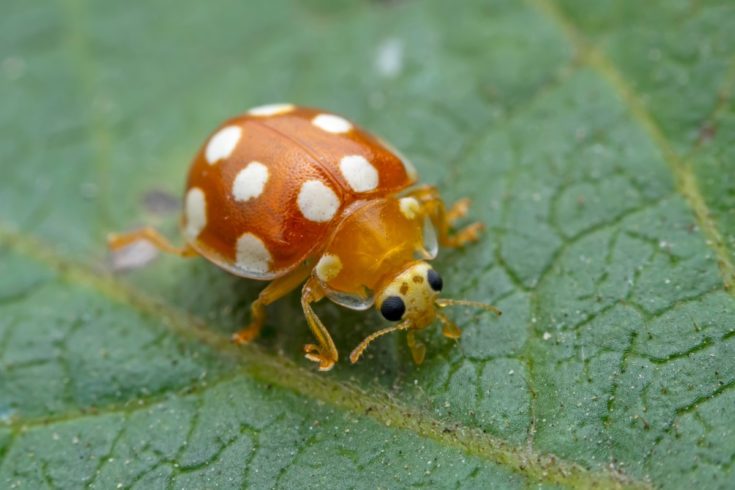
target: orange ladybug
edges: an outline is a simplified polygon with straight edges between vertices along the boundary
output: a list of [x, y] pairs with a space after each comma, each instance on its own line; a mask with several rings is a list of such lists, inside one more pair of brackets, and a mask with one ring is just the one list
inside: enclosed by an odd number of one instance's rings
[[398, 324], [371, 334], [349, 356], [354, 364], [370, 342], [387, 333], [405, 329], [414, 362], [422, 363], [426, 348], [414, 335], [438, 318], [447, 337], [457, 339], [461, 330], [439, 310], [450, 305], [469, 305], [500, 313], [495, 307], [475, 302], [437, 298], [443, 286], [441, 277], [427, 262], [436, 256], [439, 244], [453, 248], [477, 239], [483, 226], [477, 222], [452, 234], [449, 227], [468, 211], [468, 199], [460, 200], [447, 211], [435, 186], [414, 186], [418, 176], [413, 165], [388, 144], [336, 114], [284, 103], [257, 107], [240, 116], [225, 121], [206, 141], [195, 157], [188, 174], [181, 227], [187, 243], [179, 249], [150, 227], [108, 238], [113, 252], [143, 239], [161, 250], [185, 257], [201, 256], [234, 275], [270, 282], [251, 306], [252, 323], [232, 336], [235, 342], [244, 343], [256, 338], [265, 321], [265, 307], [303, 284], [300, 303], [317, 343], [305, 345], [306, 358], [319, 363], [319, 370], [330, 370], [338, 359], [338, 352], [329, 333], [310, 305], [326, 297], [349, 309], [364, 310], [376, 305], [383, 317]]

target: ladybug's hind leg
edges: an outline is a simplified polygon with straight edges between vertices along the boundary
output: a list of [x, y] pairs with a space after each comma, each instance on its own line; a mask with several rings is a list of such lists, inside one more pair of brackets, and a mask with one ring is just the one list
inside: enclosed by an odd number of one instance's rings
[[304, 346], [305, 356], [309, 360], [319, 363], [319, 370], [324, 371], [330, 370], [338, 360], [338, 352], [329, 332], [315, 313], [311, 307], [311, 303], [319, 301], [324, 297], [324, 293], [317, 281], [312, 278], [304, 285], [302, 291], [301, 304], [308, 323], [319, 344], [307, 344]]
[[298, 287], [309, 275], [311, 268], [303, 264], [285, 275], [274, 280], [267, 285], [260, 293], [258, 297], [251, 305], [251, 321], [249, 325], [233, 334], [232, 341], [238, 344], [243, 344], [249, 342], [258, 336], [264, 324], [266, 317], [266, 306], [278, 300]]
[[460, 199], [447, 210], [437, 188], [433, 186], [421, 186], [409, 194], [418, 201], [425, 215], [429, 217], [436, 228], [438, 233], [438, 238], [441, 245], [453, 248], [460, 247], [470, 242], [477, 241], [484, 227], [482, 223], [476, 222], [454, 232], [450, 230], [458, 220], [466, 215], [469, 209], [470, 200], [466, 198]]
[[181, 247], [177, 247], [171, 244], [166, 238], [153, 228], [149, 227], [145, 227], [131, 232], [122, 234], [112, 233], [107, 236], [107, 240], [109, 249], [114, 252], [118, 251], [139, 241], [145, 241], [151, 244], [161, 251], [185, 257], [192, 257], [198, 254], [188, 243]]

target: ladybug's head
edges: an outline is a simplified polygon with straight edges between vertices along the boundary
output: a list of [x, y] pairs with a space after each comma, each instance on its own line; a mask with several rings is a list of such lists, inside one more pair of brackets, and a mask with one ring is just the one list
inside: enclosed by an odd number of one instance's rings
[[438, 318], [443, 326], [443, 334], [447, 337], [456, 339], [461, 335], [461, 331], [440, 309], [452, 305], [465, 305], [479, 307], [500, 314], [499, 310], [491, 306], [471, 301], [445, 299], [437, 297], [443, 286], [443, 280], [437, 271], [424, 261], [417, 261], [411, 263], [388, 280], [384, 287], [377, 289], [375, 305], [386, 320], [399, 322], [397, 325], [380, 330], [367, 337], [350, 355], [351, 362], [356, 363], [370, 342], [381, 336], [394, 331], [404, 330], [408, 331], [408, 343], [415, 361], [418, 365], [424, 360], [425, 346], [416, 339], [414, 332], [428, 326]]
[[392, 321], [409, 322], [412, 329], [421, 329], [433, 322], [436, 316], [435, 303], [437, 296], [443, 285], [441, 277], [428, 263], [421, 261], [413, 263], [393, 277], [382, 289], [376, 292], [376, 305], [382, 316], [387, 320]]

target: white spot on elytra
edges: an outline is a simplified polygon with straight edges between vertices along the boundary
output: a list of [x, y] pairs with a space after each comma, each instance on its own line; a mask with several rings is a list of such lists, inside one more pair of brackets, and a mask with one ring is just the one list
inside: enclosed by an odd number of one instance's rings
[[362, 156], [358, 155], [351, 155], [341, 158], [339, 166], [341, 172], [352, 189], [358, 192], [365, 192], [373, 190], [378, 186], [378, 172], [369, 161]]
[[399, 200], [399, 207], [402, 214], [408, 219], [413, 219], [419, 214], [420, 210], [420, 206], [418, 202], [415, 198], [411, 197], [404, 197]]
[[248, 114], [255, 116], [271, 116], [286, 113], [291, 111], [295, 108], [293, 104], [283, 103], [279, 103], [277, 104], [272, 104], [264, 105], [253, 108], [248, 111]]
[[318, 114], [312, 121], [313, 124], [323, 130], [332, 133], [344, 133], [350, 131], [352, 128], [352, 124], [344, 118], [330, 114]]
[[188, 238], [193, 239], [197, 237], [207, 224], [206, 207], [206, 200], [204, 192], [200, 188], [194, 187], [187, 192], [185, 203], [186, 225], [185, 232]]
[[218, 131], [209, 141], [205, 150], [205, 157], [210, 166], [222, 159], [229, 157], [232, 152], [241, 138], [242, 130], [239, 126], [228, 126]]
[[303, 216], [312, 221], [317, 222], [325, 222], [330, 220], [335, 214], [339, 208], [340, 202], [335, 192], [319, 180], [309, 180], [302, 185], [297, 200], [298, 206]]
[[239, 171], [234, 180], [232, 190], [232, 195], [236, 201], [246, 201], [260, 196], [263, 192], [266, 183], [269, 177], [269, 172], [267, 167], [263, 164], [255, 160]]
[[271, 255], [262, 240], [252, 233], [246, 231], [238, 240], [236, 246], [236, 261], [239, 268], [250, 273], [261, 274], [269, 273], [270, 269]]
[[327, 282], [333, 279], [338, 275], [342, 268], [342, 263], [338, 256], [331, 254], [325, 254], [320, 259], [315, 268], [316, 275], [322, 282]]
[[381, 75], [390, 78], [394, 77], [401, 71], [403, 64], [403, 44], [399, 39], [391, 38], [381, 43], [378, 49], [375, 65], [378, 71]]

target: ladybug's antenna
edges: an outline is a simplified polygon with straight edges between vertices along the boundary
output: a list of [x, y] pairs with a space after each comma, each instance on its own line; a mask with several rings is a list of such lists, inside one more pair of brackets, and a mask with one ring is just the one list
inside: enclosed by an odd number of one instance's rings
[[396, 331], [407, 330], [411, 328], [412, 324], [410, 321], [406, 320], [397, 325], [383, 329], [373, 333], [364, 339], [350, 354], [350, 360], [353, 364], [357, 362], [371, 342], [384, 335]]
[[436, 305], [442, 308], [450, 306], [468, 306], [486, 310], [500, 316], [502, 315], [502, 311], [495, 307], [491, 305], [469, 300], [449, 299], [445, 298], [441, 298], [436, 300]]

